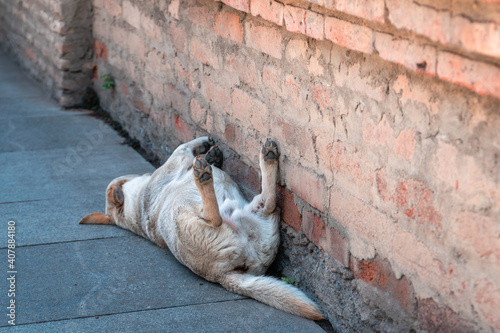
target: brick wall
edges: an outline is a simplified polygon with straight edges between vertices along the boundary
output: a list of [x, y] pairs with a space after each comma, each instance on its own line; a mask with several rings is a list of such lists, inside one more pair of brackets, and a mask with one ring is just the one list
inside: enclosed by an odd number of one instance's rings
[[[319, 302], [338, 331], [444, 331], [463, 332], [500, 330], [500, 154], [500, 6], [498, 1], [356, 0], [271, 1], [247, 0], [188, 0], [182, 1], [94, 0], [93, 38], [95, 70], [93, 83], [103, 106], [149, 149], [164, 160], [177, 144], [208, 133], [220, 139], [226, 153], [225, 168], [249, 195], [259, 191], [258, 148], [267, 136], [278, 140], [282, 154], [278, 190], [283, 222], [283, 244], [275, 268], [290, 277], [295, 277], [299, 286]], [[112, 74], [116, 88], [102, 91], [101, 74]]]
[[90, 0], [60, 0], [56, 1], [46, 0], [0, 0], [0, 23], [2, 27], [0, 31], [0, 43], [3, 49], [13, 54], [20, 63], [24, 67], [49, 90], [53, 97], [63, 106], [73, 106], [79, 103], [87, 86], [89, 87], [92, 70], [92, 6]]

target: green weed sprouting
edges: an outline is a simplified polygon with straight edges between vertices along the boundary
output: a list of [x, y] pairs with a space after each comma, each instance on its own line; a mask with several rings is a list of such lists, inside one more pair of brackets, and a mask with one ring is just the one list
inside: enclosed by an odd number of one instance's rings
[[107, 90], [111, 89], [115, 86], [115, 82], [113, 77], [112, 77], [110, 73], [104, 73], [106, 74], [102, 74], [100, 77], [103, 82], [102, 84], [102, 88], [103, 90]]

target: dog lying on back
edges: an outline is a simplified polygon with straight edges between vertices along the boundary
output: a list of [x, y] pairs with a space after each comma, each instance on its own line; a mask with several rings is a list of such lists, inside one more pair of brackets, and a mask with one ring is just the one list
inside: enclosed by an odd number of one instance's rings
[[220, 284], [228, 290], [252, 298], [281, 310], [310, 319], [319, 320], [324, 318], [317, 306], [298, 289], [280, 280], [263, 275], [276, 256], [279, 243], [279, 214], [276, 208], [276, 193], [275, 186], [278, 174], [278, 152], [276, 143], [268, 139], [263, 146], [260, 155], [260, 166], [262, 174], [262, 192], [249, 203], [242, 197], [237, 186], [225, 172], [221, 170], [223, 154], [210, 137], [202, 137], [179, 146], [165, 164], [152, 174], [123, 176], [115, 179], [108, 185], [106, 192], [106, 213], [91, 213], [81, 220], [80, 224], [107, 224], [120, 226], [150, 240], [160, 247], [169, 249], [180, 262], [204, 279]]

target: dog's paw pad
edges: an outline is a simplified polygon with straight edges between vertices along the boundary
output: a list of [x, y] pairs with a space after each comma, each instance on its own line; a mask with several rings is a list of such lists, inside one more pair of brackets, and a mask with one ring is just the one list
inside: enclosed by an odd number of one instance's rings
[[193, 174], [195, 178], [199, 180], [200, 183], [203, 183], [212, 179], [212, 170], [210, 165], [205, 158], [204, 158], [200, 156], [196, 157], [193, 163]]
[[264, 145], [263, 145], [261, 153], [262, 153], [264, 160], [265, 161], [272, 160], [277, 161], [279, 156], [279, 154], [276, 142], [272, 141], [271, 139], [267, 139]]
[[223, 163], [223, 154], [219, 147], [217, 146], [212, 146], [208, 152], [207, 153], [205, 157], [208, 163], [216, 167], [221, 168]]

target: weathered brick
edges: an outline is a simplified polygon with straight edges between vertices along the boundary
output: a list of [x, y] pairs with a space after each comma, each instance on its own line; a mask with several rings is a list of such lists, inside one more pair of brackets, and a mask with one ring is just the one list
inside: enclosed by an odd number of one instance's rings
[[220, 1], [229, 6], [238, 10], [243, 11], [248, 13], [250, 10], [250, 1], [248, 0], [220, 0]]
[[252, 196], [260, 192], [260, 180], [258, 172], [253, 168], [244, 163], [241, 159], [234, 157], [236, 158], [226, 159], [224, 162], [224, 169], [231, 177], [237, 184], [242, 185], [243, 189], [246, 190], [248, 195]]
[[139, 8], [135, 6], [130, 1], [126, 0], [122, 1], [123, 15], [123, 19], [129, 24], [136, 29], [140, 29], [141, 25], [141, 14]]
[[187, 142], [193, 139], [194, 135], [193, 131], [188, 125], [178, 114], [174, 113], [173, 116], [173, 122], [177, 131], [176, 136], [182, 142]]
[[452, 30], [451, 42], [456, 45], [458, 45], [468, 51], [479, 53], [494, 57], [500, 57], [500, 29], [499, 22], [471, 22], [469, 18], [462, 17], [458, 15], [452, 18], [451, 28]]
[[192, 23], [201, 27], [208, 29], [212, 27], [213, 25], [213, 15], [211, 18], [205, 7], [189, 6], [188, 11], [188, 16]]
[[385, 24], [385, 7], [384, 0], [344, 0], [337, 0], [335, 4], [336, 10], [352, 15], [356, 16], [372, 21], [380, 22]]
[[[450, 39], [450, 13], [447, 11], [440, 11], [428, 6], [421, 6], [409, 0], [386, 0], [386, 4], [389, 14], [389, 21], [399, 29], [406, 29], [428, 37], [432, 40], [446, 44]], [[432, 25], [428, 23], [432, 21]]]
[[349, 259], [348, 242], [336, 230], [325, 225], [324, 221], [312, 211], [307, 210], [303, 212], [303, 218], [302, 227], [307, 238], [347, 268], [349, 265]]
[[256, 84], [259, 82], [258, 73], [255, 62], [252, 58], [245, 56], [239, 52], [235, 53], [230, 53], [225, 55], [225, 69], [233, 73], [236, 73], [241, 81], [251, 84]]
[[500, 233], [500, 228], [496, 222], [492, 218], [472, 212], [466, 211], [459, 214], [456, 220], [453, 224], [453, 235], [456, 237], [454, 243], [456, 243], [458, 248], [465, 248], [467, 252], [474, 254], [483, 259], [491, 258], [493, 262], [500, 263], [500, 239], [496, 236]]
[[307, 51], [309, 48], [305, 39], [294, 38], [289, 41], [286, 47], [285, 51], [286, 59], [289, 61], [298, 61], [306, 59], [307, 53]]
[[141, 25], [142, 29], [148, 37], [149, 37], [159, 42], [163, 42], [162, 31], [162, 27], [157, 24], [156, 23], [153, 18], [143, 15], [141, 15]]
[[305, 34], [306, 30], [306, 21], [305, 23], [306, 15], [306, 10], [302, 8], [290, 6], [288, 4], [284, 9], [284, 18], [286, 29], [291, 32]]
[[391, 35], [377, 32], [375, 35], [375, 47], [382, 59], [400, 64], [413, 71], [425, 73], [432, 75], [436, 75], [436, 70], [437, 52], [435, 47], [421, 44], [405, 39], [396, 39]]
[[265, 65], [262, 71], [262, 80], [264, 84], [280, 97], [284, 97], [283, 84], [281, 74], [281, 70], [274, 65]]
[[250, 4], [250, 11], [253, 16], [260, 16], [264, 19], [271, 22], [281, 26], [283, 25], [283, 18], [284, 6], [283, 4], [273, 0], [253, 0]]
[[252, 48], [270, 55], [271, 56], [280, 60], [282, 56], [282, 38], [280, 30], [276, 28], [265, 25], [261, 25], [250, 21], [245, 21], [246, 45]]
[[236, 42], [242, 42], [243, 38], [243, 27], [240, 21], [240, 17], [238, 15], [226, 12], [218, 12], [215, 17], [214, 29], [216, 33], [225, 38], [228, 38]]
[[324, 21], [325, 19], [323, 15], [311, 11], [307, 11], [305, 18], [305, 27], [306, 25], [305, 34], [308, 36], [318, 40], [324, 40]]
[[468, 59], [461, 56], [446, 52], [439, 52], [438, 56], [437, 75], [442, 79], [465, 86], [481, 94], [488, 94], [500, 98], [500, 68], [496, 66]]
[[218, 82], [213, 80], [206, 76], [203, 76], [201, 82], [201, 92], [204, 98], [211, 104], [211, 108], [213, 108], [218, 112], [231, 113], [231, 95], [229, 91], [225, 87], [221, 86]]
[[386, 260], [382, 260], [378, 257], [372, 260], [360, 260], [352, 256], [351, 265], [351, 270], [353, 271], [354, 277], [362, 280], [384, 291], [386, 291], [393, 297], [399, 301], [407, 313], [412, 314], [416, 307], [416, 301], [413, 289], [406, 277], [397, 278], [392, 270], [391, 265]]
[[180, 114], [187, 114], [188, 108], [188, 99], [184, 93], [170, 85], [169, 85], [165, 87], [165, 97], [170, 107], [171, 107]]
[[94, 53], [97, 58], [106, 61], [108, 60], [108, 51], [106, 45], [102, 43], [96, 39], [94, 39]]
[[496, 330], [500, 329], [500, 318], [498, 315], [498, 309], [500, 309], [500, 290], [496, 287], [489, 281], [485, 279], [481, 279], [483, 280], [478, 281], [477, 285], [475, 289], [475, 302], [477, 303], [479, 312], [481, 316], [485, 318]]
[[266, 105], [259, 100], [240, 89], [235, 88], [232, 93], [231, 97], [232, 101], [232, 112], [235, 117], [244, 123], [248, 122], [250, 124], [258, 131], [264, 131], [267, 127], [267, 109]]
[[446, 306], [440, 305], [432, 298], [418, 299], [418, 318], [421, 329], [422, 329], [430, 333], [448, 332], [467, 333], [475, 332], [473, 328], [455, 312]]
[[122, 7], [120, 3], [116, 0], [108, 0], [104, 2], [105, 8], [109, 15], [118, 18], [116, 19], [121, 19], [122, 15]]
[[195, 58], [205, 65], [211, 66], [215, 69], [219, 69], [219, 60], [217, 54], [213, 50], [211, 46], [206, 44], [202, 42], [198, 39], [192, 39], [189, 46], [190, 54]]
[[169, 26], [169, 32], [172, 42], [173, 46], [177, 49], [177, 51], [184, 53], [185, 52], [186, 42], [186, 32], [180, 27], [173, 23], [172, 22]]
[[358, 184], [357, 186], [369, 186], [370, 188], [373, 181], [373, 173], [370, 167], [370, 163], [367, 161], [362, 159], [359, 152], [353, 152], [349, 150], [342, 143], [337, 141], [332, 144], [331, 157], [331, 167], [335, 170]]
[[170, 15], [172, 17], [177, 20], [179, 20], [179, 14], [180, 0], [172, 0], [169, 5], [168, 8], [168, 12]]
[[396, 139], [395, 144], [395, 152], [399, 155], [408, 160], [412, 158], [414, 153], [415, 147], [415, 132], [412, 128], [407, 130], [402, 130]]
[[378, 85], [370, 83], [370, 78], [365, 77], [361, 77], [360, 72], [360, 64], [355, 64], [349, 68], [349, 72], [341, 72], [334, 76], [335, 82], [338, 86], [342, 86], [346, 88], [354, 91], [362, 95], [367, 96], [379, 102], [383, 102], [386, 97], [386, 87], [380, 84]]
[[372, 47], [373, 33], [371, 29], [367, 27], [358, 25], [331, 17], [327, 17], [325, 20], [325, 38], [340, 46], [350, 49], [370, 54], [372, 53]]
[[284, 222], [291, 226], [294, 230], [299, 231], [301, 227], [302, 220], [302, 216], [298, 209], [297, 205], [294, 202], [293, 194], [284, 187], [277, 185], [277, 204], [281, 209], [281, 217]]
[[435, 226], [439, 230], [441, 227], [440, 217], [433, 203], [434, 197], [434, 193], [430, 190], [422, 183], [412, 179], [410, 179], [401, 181], [395, 191], [394, 200], [398, 208], [402, 210], [406, 216], [412, 219], [415, 219], [418, 224], [430, 224]]
[[349, 233], [362, 237], [376, 248], [383, 253], [388, 253], [392, 234], [391, 223], [388, 217], [378, 211], [361, 200], [348, 193], [344, 190], [339, 188], [334, 188], [330, 190], [330, 202], [329, 209], [331, 216], [341, 223], [347, 229]]
[[196, 98], [192, 98], [190, 102], [190, 111], [191, 117], [195, 122], [199, 124], [203, 124], [204, 123], [206, 118], [207, 110], [201, 106], [199, 102]]
[[325, 211], [326, 190], [325, 186], [324, 179], [313, 171], [304, 167], [299, 164], [291, 163], [286, 161], [283, 166], [286, 177], [286, 182], [291, 191], [320, 211], [323, 212]]

